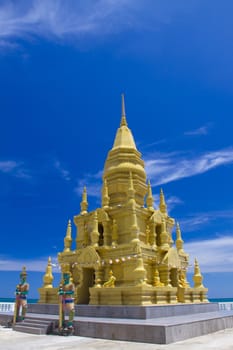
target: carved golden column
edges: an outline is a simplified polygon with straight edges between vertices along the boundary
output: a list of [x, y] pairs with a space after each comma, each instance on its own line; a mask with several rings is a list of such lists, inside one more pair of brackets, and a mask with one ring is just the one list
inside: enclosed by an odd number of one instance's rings
[[164, 219], [162, 219], [162, 223], [161, 228], [162, 226], [162, 231], [160, 236], [161, 240], [161, 244], [160, 249], [163, 251], [168, 251], [169, 249], [169, 236], [166, 229], [166, 224]]
[[112, 232], [112, 245], [114, 248], [117, 244], [118, 240], [118, 227], [115, 219], [113, 219]]
[[98, 226], [98, 220], [97, 213], [95, 210], [93, 217], [93, 228], [91, 234], [91, 244], [96, 247], [98, 246], [99, 237]]

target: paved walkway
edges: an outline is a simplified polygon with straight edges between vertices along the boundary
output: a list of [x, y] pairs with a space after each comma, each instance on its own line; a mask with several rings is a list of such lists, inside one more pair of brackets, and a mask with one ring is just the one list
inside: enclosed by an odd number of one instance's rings
[[210, 350], [233, 350], [233, 329], [228, 329], [214, 333], [167, 345], [163, 345], [140, 343], [120, 341], [114, 341], [80, 337], [74, 336], [64, 337], [49, 335], [34, 335], [16, 332], [11, 329], [0, 327], [0, 350], [45, 350], [99, 350], [147, 350], [203, 350], [201, 349]]

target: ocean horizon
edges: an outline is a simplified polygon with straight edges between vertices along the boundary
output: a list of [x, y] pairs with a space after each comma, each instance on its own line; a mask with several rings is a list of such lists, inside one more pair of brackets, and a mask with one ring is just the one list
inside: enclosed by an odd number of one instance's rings
[[[208, 300], [211, 302], [219, 302], [217, 303], [223, 302], [221, 303], [228, 302], [233, 302], [233, 297], [231, 298], [209, 298]], [[4, 302], [9, 303], [15, 302], [15, 298], [0, 298], [0, 302]], [[28, 298], [28, 303], [33, 304], [33, 303], [37, 303], [39, 299]]]

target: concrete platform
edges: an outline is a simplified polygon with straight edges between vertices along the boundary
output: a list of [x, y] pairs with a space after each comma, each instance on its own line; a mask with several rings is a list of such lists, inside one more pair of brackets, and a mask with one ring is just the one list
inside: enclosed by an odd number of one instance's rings
[[[197, 303], [193, 304], [185, 304], [163, 305], [137, 306], [106, 306], [84, 305], [75, 305], [75, 316], [92, 317], [118, 318], [137, 319], [145, 319], [165, 317], [175, 316], [218, 311], [219, 307], [218, 303]], [[28, 313], [51, 314], [58, 315], [58, 304], [28, 304]]]
[[[77, 336], [115, 340], [160, 344], [167, 344], [202, 335], [233, 327], [233, 311], [211, 311], [216, 309], [216, 303], [202, 304], [207, 306], [200, 308], [200, 304], [196, 305], [185, 305], [165, 306], [157, 308], [157, 317], [151, 317], [153, 308], [150, 310], [149, 317], [145, 318], [134, 318], [100, 317], [76, 316], [74, 320], [75, 335]], [[27, 312], [27, 319], [36, 319], [57, 321], [58, 317], [57, 315]], [[190, 313], [190, 306], [196, 308], [196, 312]], [[95, 308], [87, 308], [88, 312], [95, 310]], [[108, 307], [106, 312], [109, 313], [111, 307]], [[82, 312], [88, 306], [84, 305]], [[166, 314], [166, 317], [161, 317], [161, 314]], [[171, 315], [176, 311], [177, 315]], [[135, 315], [131, 309], [132, 315]], [[2, 315], [0, 315], [0, 323]], [[210, 311], [207, 312], [208, 307]], [[160, 315], [158, 310], [160, 310]]]
[[49, 335], [35, 335], [16, 332], [11, 329], [8, 329], [0, 327], [0, 350], [13, 350], [17, 349], [30, 350], [72, 350], [76, 349], [81, 350], [103, 350], [107, 349], [116, 350], [185, 350], [200, 350], [204, 349], [213, 350], [219, 349], [224, 350], [232, 350], [233, 329], [227, 329], [211, 334], [185, 340], [170, 344], [157, 345], [149, 343], [144, 343], [144, 344], [135, 342], [111, 340], [81, 337], [74, 336], [64, 337]]

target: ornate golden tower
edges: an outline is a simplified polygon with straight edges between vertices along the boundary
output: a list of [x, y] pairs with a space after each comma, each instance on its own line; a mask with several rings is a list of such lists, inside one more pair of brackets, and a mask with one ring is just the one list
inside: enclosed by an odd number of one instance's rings
[[81, 203], [81, 212], [73, 218], [77, 229], [75, 250], [71, 250], [71, 227], [68, 223], [64, 249], [57, 257], [61, 266], [68, 263], [76, 289], [76, 300], [78, 304], [109, 305], [139, 305], [162, 304], [182, 302], [207, 302], [206, 295], [207, 289], [203, 287], [200, 273], [196, 264], [194, 279], [194, 288], [190, 287], [186, 279], [186, 274], [189, 262], [189, 257], [184, 250], [179, 226], [177, 223], [175, 244], [172, 238], [172, 231], [176, 221], [168, 215], [166, 201], [163, 191], [160, 192], [160, 201], [158, 209], [154, 208], [152, 189], [149, 180], [147, 184], [144, 163], [141, 157], [141, 153], [137, 150], [132, 133], [127, 124], [125, 109], [124, 96], [122, 96], [122, 113], [120, 125], [116, 133], [112, 149], [108, 153], [104, 168], [101, 207], [88, 213], [88, 189], [84, 188]]

